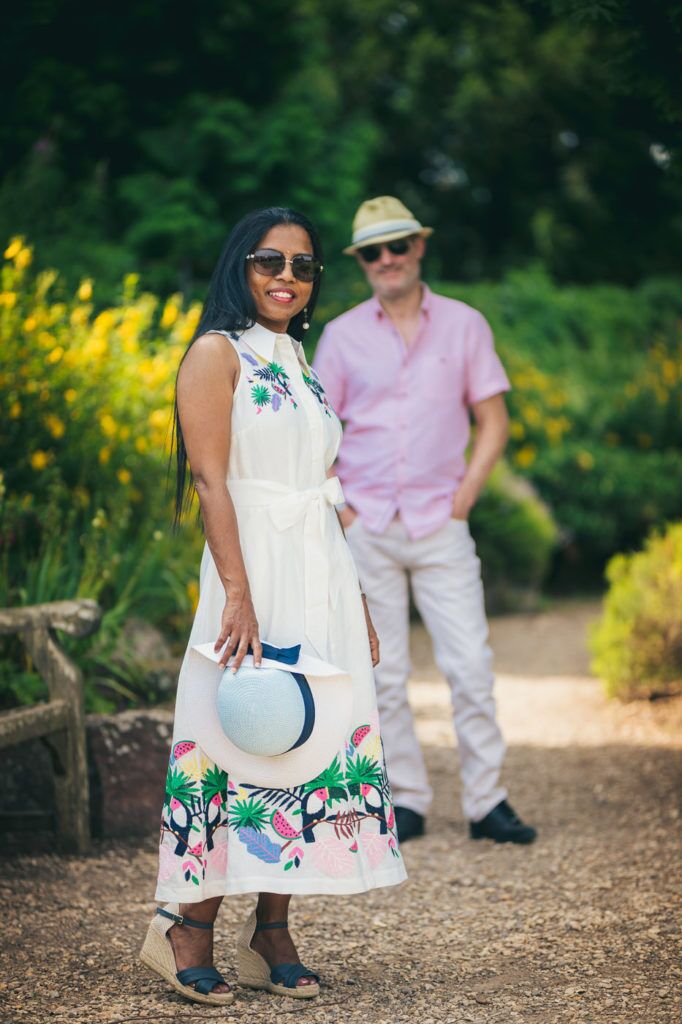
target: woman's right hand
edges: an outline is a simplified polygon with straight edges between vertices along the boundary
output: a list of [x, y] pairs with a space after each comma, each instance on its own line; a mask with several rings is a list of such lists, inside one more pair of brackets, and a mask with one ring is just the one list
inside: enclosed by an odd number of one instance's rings
[[254, 666], [260, 667], [262, 658], [262, 647], [259, 635], [259, 629], [249, 589], [247, 587], [228, 591], [225, 605], [222, 613], [220, 634], [213, 650], [218, 651], [226, 645], [219, 662], [220, 668], [225, 668], [230, 657], [234, 654], [235, 659], [231, 667], [233, 674], [239, 668], [250, 645], [252, 649]]

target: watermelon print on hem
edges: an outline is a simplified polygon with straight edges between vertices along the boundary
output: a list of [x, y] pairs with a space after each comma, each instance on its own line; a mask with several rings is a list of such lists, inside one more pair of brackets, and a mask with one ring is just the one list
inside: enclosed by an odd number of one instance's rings
[[[278, 648], [302, 644], [302, 652], [340, 666], [351, 676], [353, 691], [352, 727], [340, 748], [330, 749], [325, 770], [299, 787], [279, 788], [275, 772], [270, 789], [222, 771], [195, 743], [188, 712], [197, 682], [186, 654], [179, 677], [172, 751], [162, 823], [157, 900], [193, 903], [210, 897], [239, 893], [348, 894], [402, 882], [407, 877], [398, 845], [381, 741], [370, 653], [357, 573], [334, 508], [324, 497], [328, 469], [336, 459], [342, 428], [308, 365], [302, 347], [285, 335], [276, 335], [257, 325], [238, 336], [222, 333], [240, 357], [241, 371], [232, 406], [232, 438], [226, 485], [235, 506], [243, 555], [261, 635]], [[209, 548], [205, 547], [200, 570], [200, 597], [187, 648], [216, 640], [226, 596]], [[321, 571], [312, 582], [304, 569], [312, 554]], [[277, 516], [280, 501], [296, 514]], [[325, 579], [326, 592], [319, 589], [319, 579]], [[272, 408], [274, 394], [280, 399], [277, 409]]]

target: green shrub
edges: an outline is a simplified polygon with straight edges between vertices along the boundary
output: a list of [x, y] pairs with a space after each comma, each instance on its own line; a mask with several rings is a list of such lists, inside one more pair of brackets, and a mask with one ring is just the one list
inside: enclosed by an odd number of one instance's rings
[[606, 571], [610, 586], [605, 602], [603, 617], [591, 633], [591, 647], [594, 657], [592, 670], [604, 679], [609, 695], [625, 698], [650, 697], [657, 695], [679, 693], [682, 689], [682, 521], [669, 526], [663, 534], [655, 533], [646, 541], [644, 550], [630, 555], [619, 554], [612, 558]]
[[541, 589], [549, 567], [551, 557], [558, 540], [558, 530], [550, 512], [527, 481], [513, 474], [505, 463], [500, 463], [493, 472], [471, 516], [471, 526], [481, 561], [488, 609], [498, 611], [515, 610], [537, 606]]
[[557, 287], [540, 268], [510, 273], [502, 282], [461, 286], [454, 284], [438, 285], [437, 290], [476, 306], [489, 320], [513, 387], [507, 399], [511, 417], [508, 457], [512, 466], [533, 482], [553, 510], [567, 543], [562, 560], [564, 567], [577, 568], [581, 577], [598, 578], [606, 559], [615, 552], [640, 545], [653, 525], [661, 525], [679, 512], [682, 482], [682, 289], [679, 280], [651, 280], [633, 289], [607, 285]]

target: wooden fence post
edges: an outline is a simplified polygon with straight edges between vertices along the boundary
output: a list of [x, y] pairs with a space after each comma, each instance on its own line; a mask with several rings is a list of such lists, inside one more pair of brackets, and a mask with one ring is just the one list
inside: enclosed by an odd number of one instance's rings
[[0, 635], [19, 634], [41, 677], [47, 682], [50, 700], [47, 704], [13, 710], [0, 714], [0, 747], [7, 746], [38, 736], [45, 737], [53, 753], [55, 764], [55, 788], [57, 807], [57, 845], [60, 850], [85, 853], [90, 846], [89, 797], [82, 673], [59, 645], [56, 635], [58, 629], [72, 636], [82, 637], [93, 633], [100, 625], [102, 613], [96, 602], [89, 600], [73, 600], [12, 609], [0, 609]]

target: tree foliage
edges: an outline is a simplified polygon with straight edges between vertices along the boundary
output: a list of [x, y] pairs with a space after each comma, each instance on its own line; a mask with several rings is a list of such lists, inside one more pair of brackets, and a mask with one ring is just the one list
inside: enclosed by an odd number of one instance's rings
[[249, 208], [275, 202], [299, 206], [318, 221], [334, 265], [358, 203], [370, 194], [397, 193], [437, 230], [432, 246], [435, 269], [444, 278], [475, 279], [541, 259], [559, 279], [633, 282], [650, 273], [669, 271], [678, 259], [681, 221], [679, 94], [680, 4], [626, 0], [495, 0], [491, 3], [433, 0], [347, 0], [342, 6], [303, 0], [296, 5], [270, 0], [266, 5], [208, 0], [196, 7], [158, 0], [91, 4], [45, 0], [18, 7], [3, 34], [2, 53], [7, 95], [0, 137], [0, 235], [23, 234], [35, 241], [42, 259], [77, 279], [86, 274], [114, 283], [130, 268], [142, 269], [146, 285], [161, 291], [202, 287], [230, 224]]

